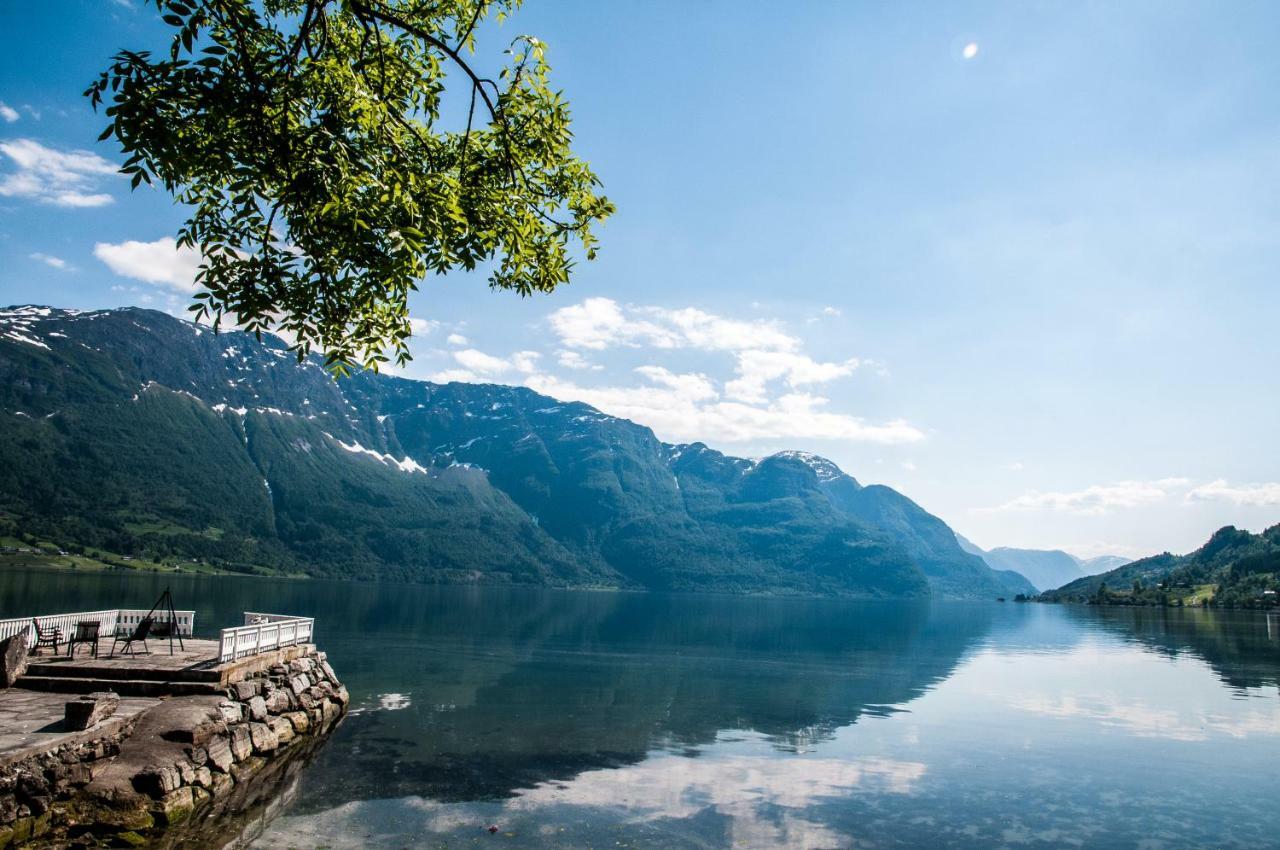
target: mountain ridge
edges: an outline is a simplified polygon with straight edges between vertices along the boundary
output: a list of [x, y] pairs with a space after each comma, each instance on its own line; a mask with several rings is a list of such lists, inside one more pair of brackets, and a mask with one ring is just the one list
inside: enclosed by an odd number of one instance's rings
[[23, 305], [0, 311], [0, 409], [12, 425], [0, 439], [2, 515], [71, 541], [163, 556], [196, 555], [251, 569], [254, 564], [339, 577], [870, 596], [994, 596], [1032, 590], [1020, 575], [995, 571], [959, 548], [949, 527], [904, 496], [882, 485], [864, 486], [827, 459], [806, 452], [784, 451], [755, 461], [726, 455], [697, 442], [680, 446], [660, 442], [650, 429], [573, 401], [558, 401], [522, 387], [452, 383], [443, 385], [365, 372], [335, 382], [313, 357], [300, 361], [277, 338], [210, 329], [141, 308], [82, 312]]

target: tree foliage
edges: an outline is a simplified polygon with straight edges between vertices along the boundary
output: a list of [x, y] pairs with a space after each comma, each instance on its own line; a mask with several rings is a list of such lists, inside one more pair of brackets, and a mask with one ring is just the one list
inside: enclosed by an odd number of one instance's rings
[[178, 236], [179, 246], [201, 252], [196, 314], [220, 324], [226, 317], [252, 331], [278, 330], [295, 339], [299, 353], [322, 349], [335, 370], [408, 359], [408, 296], [424, 277], [488, 264], [491, 286], [527, 294], [550, 291], [570, 278], [575, 250], [594, 259], [597, 244], [591, 228], [614, 211], [590, 167], [573, 153], [568, 103], [551, 85], [544, 44], [530, 35], [513, 39], [493, 79], [474, 66], [477, 29], [505, 18], [521, 0], [156, 0], [161, 17], [173, 30], [172, 44], [162, 55], [124, 50], [84, 93], [111, 119], [101, 138], [116, 137], [127, 157], [122, 168], [133, 184], [159, 182], [191, 211]]

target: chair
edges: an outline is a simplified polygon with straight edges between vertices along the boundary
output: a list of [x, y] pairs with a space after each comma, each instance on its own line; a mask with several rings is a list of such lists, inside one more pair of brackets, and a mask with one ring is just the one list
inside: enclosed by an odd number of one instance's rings
[[109, 657], [113, 657], [117, 643], [124, 642], [123, 655], [129, 655], [132, 644], [141, 642], [147, 654], [151, 654], [145, 639], [149, 636], [154, 618], [148, 615], [140, 620], [130, 634], [118, 633], [114, 636], [112, 648]]
[[30, 648], [30, 655], [38, 655], [41, 648], [46, 647], [51, 647], [57, 656], [59, 644], [64, 640], [60, 629], [52, 626], [48, 629], [42, 629], [38, 621], [33, 618], [32, 622], [36, 638], [35, 645]]
[[71, 639], [68, 643], [68, 657], [73, 657], [76, 644], [86, 644], [92, 646], [92, 656], [96, 658], [98, 653], [100, 622], [95, 620], [77, 622], [76, 629]]

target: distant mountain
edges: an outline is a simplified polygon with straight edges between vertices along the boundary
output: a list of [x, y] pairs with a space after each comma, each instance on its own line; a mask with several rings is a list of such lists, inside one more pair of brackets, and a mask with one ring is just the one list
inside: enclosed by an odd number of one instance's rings
[[1081, 560], [1080, 565], [1085, 575], [1094, 575], [1112, 570], [1133, 562], [1132, 558], [1113, 555], [1105, 555]]
[[1079, 579], [1041, 596], [1050, 601], [1098, 601], [1116, 604], [1180, 604], [1211, 600], [1220, 605], [1251, 607], [1275, 607], [1280, 590], [1280, 524], [1256, 535], [1230, 526], [1218, 530], [1205, 545], [1190, 554], [1179, 556], [1165, 553], [1126, 564], [1102, 574]]
[[1061, 550], [1043, 550], [1000, 547], [988, 551], [982, 549], [957, 533], [957, 541], [964, 552], [981, 556], [992, 569], [1014, 571], [1023, 576], [1041, 591], [1056, 588], [1082, 577], [1106, 571], [1129, 563], [1130, 559], [1119, 556], [1102, 556], [1084, 560]]
[[1041, 550], [1000, 547], [985, 552], [982, 557], [992, 568], [1016, 571], [1028, 579], [1038, 589], [1049, 589], [1058, 587], [1085, 575], [1078, 560], [1066, 552], [1059, 550]]
[[235, 332], [218, 333], [150, 310], [80, 312], [20, 306], [0, 312], [0, 535], [19, 528], [46, 539], [141, 556], [198, 557], [240, 571], [270, 570], [349, 578], [869, 596], [991, 596], [1033, 591], [1019, 575], [994, 570], [960, 548], [947, 525], [887, 486], [863, 486], [826, 459], [796, 451], [752, 461], [725, 455], [701, 444], [665, 445], [643, 426], [513, 386], [426, 383], [367, 372], [335, 382], [313, 357], [300, 363], [278, 339]]

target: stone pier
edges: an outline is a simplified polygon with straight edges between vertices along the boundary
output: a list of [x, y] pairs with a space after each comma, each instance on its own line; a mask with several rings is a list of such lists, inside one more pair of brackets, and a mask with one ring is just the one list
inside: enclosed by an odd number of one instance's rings
[[[219, 824], [250, 804], [261, 805], [280, 778], [291, 775], [289, 764], [310, 754], [345, 714], [349, 696], [323, 654], [308, 644], [287, 647], [219, 665], [212, 662], [197, 641], [192, 655], [181, 658], [161, 652], [133, 659], [35, 659], [15, 688], [0, 691], [0, 850], [10, 847], [198, 846], [223, 834]], [[123, 692], [116, 711], [89, 729], [72, 732], [63, 727], [65, 704], [84, 693]]]

